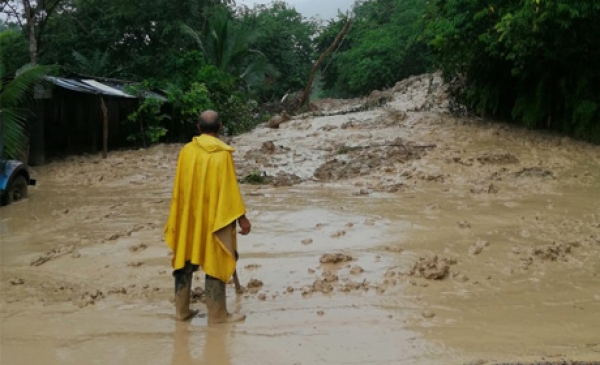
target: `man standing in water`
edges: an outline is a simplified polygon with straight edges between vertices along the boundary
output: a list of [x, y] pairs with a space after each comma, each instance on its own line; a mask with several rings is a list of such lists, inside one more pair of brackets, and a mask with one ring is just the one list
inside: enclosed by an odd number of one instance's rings
[[200, 267], [206, 274], [205, 292], [209, 323], [235, 322], [245, 319], [245, 315], [227, 313], [225, 283], [230, 279], [235, 271], [237, 246], [236, 237], [236, 220], [239, 224], [242, 236], [250, 233], [251, 225], [245, 214], [245, 209], [237, 181], [232, 154], [234, 149], [216, 138], [222, 126], [217, 112], [209, 110], [200, 114], [198, 125], [200, 135], [184, 146], [179, 155], [168, 222], [165, 227], [165, 241], [173, 252], [172, 265], [174, 270], [176, 319], [183, 321], [193, 317], [198, 312], [190, 310], [191, 285], [193, 272]]

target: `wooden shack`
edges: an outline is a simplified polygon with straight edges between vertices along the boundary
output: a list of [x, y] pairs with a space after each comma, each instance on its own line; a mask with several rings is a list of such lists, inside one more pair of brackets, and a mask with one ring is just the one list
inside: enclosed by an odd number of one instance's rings
[[73, 154], [92, 153], [123, 147], [128, 144], [127, 137], [136, 127], [126, 119], [139, 105], [141, 98], [150, 97], [165, 99], [163, 95], [155, 92], [145, 92], [143, 96], [132, 95], [126, 91], [126, 87], [132, 83], [120, 80], [76, 76], [66, 77], [47, 77], [48, 85], [35, 93], [36, 105], [36, 119], [31, 123], [30, 134], [30, 147], [29, 162], [33, 165], [43, 164], [49, 159]]

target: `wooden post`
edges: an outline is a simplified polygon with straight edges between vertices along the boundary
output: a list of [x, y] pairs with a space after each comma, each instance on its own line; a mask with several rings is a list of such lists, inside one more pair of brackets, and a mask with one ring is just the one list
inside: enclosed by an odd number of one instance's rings
[[108, 131], [108, 113], [106, 105], [103, 97], [101, 95], [100, 99], [101, 103], [101, 107], [103, 115], [103, 158], [106, 159], [107, 157]]
[[313, 66], [306, 86], [302, 96], [297, 106], [297, 110], [301, 108], [309, 102], [310, 93], [312, 88], [313, 79], [320, 65], [329, 54], [336, 48], [350, 28], [351, 23], [351, 19], [348, 19], [347, 23], [336, 37], [334, 41], [324, 53], [319, 57], [317, 61]]

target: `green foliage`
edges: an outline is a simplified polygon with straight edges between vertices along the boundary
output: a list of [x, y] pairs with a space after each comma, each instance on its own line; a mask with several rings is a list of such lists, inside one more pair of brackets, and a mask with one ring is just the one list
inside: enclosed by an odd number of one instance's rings
[[252, 172], [241, 180], [241, 184], [242, 183], [253, 185], [260, 185], [269, 184], [271, 180], [267, 177], [265, 173], [262, 173], [258, 170], [253, 170]]
[[168, 94], [168, 100], [173, 109], [171, 116], [174, 120], [178, 121], [183, 124], [193, 124], [197, 123], [198, 116], [202, 111], [213, 108], [213, 104], [210, 99], [209, 92], [205, 84], [193, 82], [188, 89], [184, 90], [174, 86], [169, 89]]
[[27, 137], [25, 129], [27, 120], [31, 115], [30, 111], [27, 107], [31, 100], [34, 86], [42, 82], [44, 77], [52, 70], [52, 67], [27, 64], [19, 69], [13, 79], [12, 75], [5, 73], [3, 64], [0, 64], [0, 111], [2, 115], [2, 144], [4, 148], [4, 157], [9, 158], [17, 158], [21, 156], [27, 145]]
[[[363, 95], [373, 90], [391, 86], [396, 82], [408, 76], [428, 71], [431, 63], [428, 46], [421, 41], [424, 28], [423, 17], [426, 7], [426, 0], [370, 0], [356, 3], [353, 9], [355, 16], [352, 28], [336, 53], [332, 54], [327, 62], [330, 63], [323, 75], [326, 89], [334, 90], [335, 94], [348, 96]], [[322, 52], [331, 44], [348, 19], [343, 15], [326, 27], [317, 39], [318, 51]]]
[[249, 87], [255, 86], [264, 80], [265, 76], [273, 76], [278, 73], [268, 62], [264, 54], [250, 48], [250, 46], [260, 34], [256, 29], [241, 29], [233, 20], [230, 13], [223, 9], [217, 9], [208, 22], [207, 36], [203, 38], [201, 32], [197, 31], [186, 25], [182, 25], [182, 31], [191, 36], [196, 42], [204, 54], [207, 61], [221, 72], [227, 72], [235, 75]]
[[8, 28], [0, 32], [0, 62], [5, 71], [6, 74], [13, 74], [23, 65], [29, 62], [28, 48], [28, 44], [26, 39], [23, 35], [20, 30]]
[[303, 88], [308, 78], [314, 54], [312, 38], [319, 27], [315, 21], [303, 19], [302, 15], [282, 1], [274, 1], [268, 5], [257, 4], [251, 9], [247, 8], [239, 12], [240, 27], [244, 32], [260, 30], [259, 36], [255, 37], [250, 45], [251, 48], [261, 52], [279, 73], [264, 80], [255, 91], [258, 95], [260, 100], [280, 99], [286, 92], [299, 90]]
[[76, 51], [72, 52], [76, 65], [75, 71], [80, 73], [80, 74], [92, 76], [105, 77], [111, 76], [119, 72], [120, 70], [111, 68], [108, 51], [102, 52], [98, 50], [94, 50], [90, 57], [87, 57]]
[[600, 70], [597, 65], [600, 61], [600, 3], [586, 0], [533, 0], [527, 1], [505, 0], [493, 2], [478, 0], [458, 0], [446, 1], [438, 0], [433, 2], [428, 12], [428, 37], [436, 55], [436, 59], [448, 79], [462, 74], [466, 81], [460, 97], [461, 101], [479, 113], [513, 120], [533, 128], [549, 128], [587, 140], [600, 142]]
[[218, 69], [214, 66], [205, 66], [198, 72], [197, 79], [206, 85], [214, 110], [218, 111], [226, 133], [233, 135], [241, 133], [251, 129], [261, 122], [260, 119], [256, 113], [257, 103], [249, 99], [248, 94], [237, 86], [238, 77]]
[[137, 81], [150, 79], [169, 80], [173, 75], [171, 69], [166, 69], [164, 65], [172, 65], [184, 54], [193, 48], [193, 41], [182, 35], [180, 25], [184, 23], [201, 28], [208, 18], [219, 8], [233, 2], [228, 0], [181, 0], [175, 4], [170, 0], [147, 0], [133, 1], [111, 0], [65, 0], [65, 10], [55, 14], [48, 22], [42, 55], [42, 60], [56, 62], [71, 69], [77, 69], [77, 62], [70, 56], [74, 50], [89, 58], [98, 50], [104, 50], [108, 53], [111, 67], [105, 70], [119, 70], [114, 77]]
[[[161, 137], [165, 136], [168, 130], [163, 125], [163, 121], [170, 118], [162, 112], [164, 101], [160, 99], [148, 97], [143, 100], [135, 111], [130, 114], [127, 118], [131, 125], [135, 127], [133, 132], [126, 138], [130, 141], [136, 143], [141, 142], [145, 148], [150, 144], [157, 143]], [[143, 84], [128, 88], [128, 92], [143, 95], [143, 92], [150, 89], [149, 83], [145, 82]]]

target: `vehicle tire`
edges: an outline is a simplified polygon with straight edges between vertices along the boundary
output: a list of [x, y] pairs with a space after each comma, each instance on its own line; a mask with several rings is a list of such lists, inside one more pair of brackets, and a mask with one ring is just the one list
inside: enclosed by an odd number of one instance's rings
[[6, 204], [8, 205], [14, 202], [19, 201], [27, 197], [27, 193], [28, 185], [26, 179], [23, 175], [17, 175], [10, 184], [7, 190], [6, 200]]

